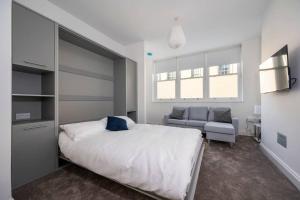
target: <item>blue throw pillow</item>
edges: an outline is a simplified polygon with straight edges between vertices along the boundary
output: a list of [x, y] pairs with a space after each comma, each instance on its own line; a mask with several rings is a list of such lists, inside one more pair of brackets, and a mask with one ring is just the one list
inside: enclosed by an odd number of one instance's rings
[[128, 130], [127, 124], [126, 120], [125, 120], [121, 118], [110, 116], [108, 116], [107, 119], [107, 124], [106, 129], [111, 131], [115, 131]]

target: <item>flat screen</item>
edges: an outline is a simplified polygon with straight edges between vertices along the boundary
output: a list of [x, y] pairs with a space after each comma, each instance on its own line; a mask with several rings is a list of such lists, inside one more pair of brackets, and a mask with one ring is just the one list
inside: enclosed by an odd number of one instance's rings
[[277, 91], [281, 90], [290, 89], [290, 73], [288, 61], [288, 49], [287, 45], [281, 49], [270, 57], [270, 58], [260, 65], [260, 89], [261, 93], [265, 93]]

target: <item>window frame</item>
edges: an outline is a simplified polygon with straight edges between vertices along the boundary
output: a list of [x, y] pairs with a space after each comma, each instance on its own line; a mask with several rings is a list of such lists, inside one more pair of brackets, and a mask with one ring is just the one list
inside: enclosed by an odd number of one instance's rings
[[[240, 59], [240, 63], [238, 63], [237, 73], [238, 77], [238, 97], [211, 98], [209, 96], [209, 67], [207, 64], [207, 52], [198, 52], [200, 53], [204, 53], [205, 60], [205, 64], [203, 67], [203, 77], [199, 77], [204, 79], [203, 80], [203, 98], [180, 98], [181, 80], [181, 76], [180, 71], [178, 64], [178, 58], [182, 56], [176, 57], [172, 57], [176, 59], [177, 67], [176, 67], [175, 90], [175, 98], [173, 99], [158, 99], [156, 95], [157, 95], [156, 64], [156, 63], [166, 59], [154, 60], [152, 68], [152, 102], [161, 102], [170, 103], [170, 102], [181, 103], [226, 103], [243, 102], [243, 90], [244, 86], [243, 71], [243, 62], [241, 57]], [[196, 66], [191, 66], [192, 72], [192, 76], [193, 74], [193, 69], [198, 68], [202, 68], [202, 66], [194, 67]], [[235, 64], [233, 63], [227, 63], [230, 64]], [[222, 49], [226, 49], [228, 48], [224, 48]], [[219, 75], [217, 76], [221, 76], [223, 75]], [[191, 55], [193, 54], [188, 54]], [[190, 77], [193, 78], [195, 77]]]

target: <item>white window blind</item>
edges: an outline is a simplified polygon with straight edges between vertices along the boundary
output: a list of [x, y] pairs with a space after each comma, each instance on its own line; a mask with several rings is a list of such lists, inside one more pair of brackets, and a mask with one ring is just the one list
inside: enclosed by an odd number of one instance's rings
[[241, 62], [241, 48], [240, 46], [236, 46], [234, 47], [228, 48], [220, 50], [210, 51], [206, 53], [207, 65], [208, 66], [217, 66], [226, 64], [239, 63]]
[[200, 53], [191, 55], [188, 56], [178, 57], [178, 70], [180, 74], [180, 98], [183, 99], [188, 99], [203, 98], [204, 96], [204, 77], [205, 57], [203, 53]]
[[163, 60], [155, 61], [154, 78], [153, 84], [155, 99], [162, 100], [174, 99], [187, 101], [192, 99], [201, 100], [214, 101], [214, 99], [221, 99], [230, 101], [234, 99], [240, 100], [242, 94], [241, 57], [241, 45], [212, 51], [196, 53], [196, 54], [181, 56], [174, 58]]
[[176, 77], [177, 65], [177, 61], [174, 57], [173, 59], [158, 61], [155, 64], [155, 78], [156, 86], [155, 84], [156, 98], [159, 99], [175, 99], [176, 97]]

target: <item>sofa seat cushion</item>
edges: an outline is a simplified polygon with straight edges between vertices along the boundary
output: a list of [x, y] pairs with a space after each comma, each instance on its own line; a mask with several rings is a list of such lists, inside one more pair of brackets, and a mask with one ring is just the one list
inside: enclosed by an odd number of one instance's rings
[[204, 125], [208, 122], [206, 121], [191, 120], [187, 120], [186, 124], [187, 126], [198, 127], [204, 127]]
[[206, 132], [222, 133], [225, 134], [233, 135], [235, 134], [235, 130], [232, 124], [227, 123], [213, 122], [210, 122], [206, 123], [206, 124], [204, 128]]
[[173, 119], [168, 119], [167, 122], [169, 124], [182, 125], [186, 125], [187, 120], [183, 120]]

